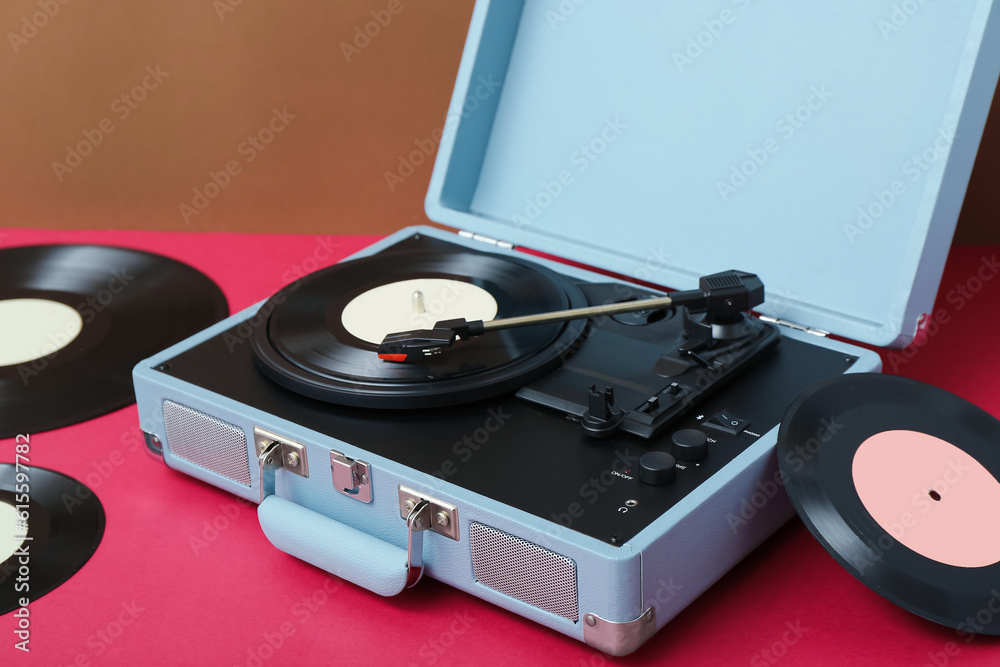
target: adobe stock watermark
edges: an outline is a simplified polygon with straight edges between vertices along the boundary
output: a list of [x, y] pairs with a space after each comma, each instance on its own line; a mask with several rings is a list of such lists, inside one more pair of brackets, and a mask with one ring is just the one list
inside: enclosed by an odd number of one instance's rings
[[910, 498], [910, 508], [903, 512], [887, 527], [880, 523], [886, 532], [882, 534], [875, 540], [865, 539], [867, 550], [862, 554], [852, 556], [851, 563], [861, 575], [870, 567], [877, 563], [898, 544], [903, 543], [905, 536], [917, 526], [921, 517], [926, 515], [932, 510], [934, 503], [947, 496], [950, 489], [959, 484], [971, 469], [960, 460], [952, 460], [929, 485], [929, 490], [916, 493]]
[[374, 39], [378, 38], [391, 23], [395, 17], [404, 11], [405, 7], [401, 0], [388, 0], [384, 8], [370, 10], [371, 19], [363, 24], [354, 26], [351, 42], [341, 40], [339, 47], [348, 65], [368, 47]]
[[729, 179], [716, 181], [717, 192], [724, 203], [748, 184], [773, 157], [780, 152], [783, 145], [792, 139], [814, 118], [816, 113], [825, 107], [834, 94], [823, 84], [811, 86], [809, 91], [802, 104], [777, 119], [774, 125], [774, 134], [746, 152], [746, 159], [731, 165]]
[[287, 285], [297, 281], [318, 270], [329, 265], [336, 256], [340, 243], [331, 235], [318, 236], [315, 245], [310, 253], [291, 265], [282, 273], [280, 278], [283, 284]]
[[[964, 644], [970, 644], [995, 620], [1000, 611], [1000, 590], [994, 588], [989, 591], [990, 597], [985, 601], [982, 607], [959, 623], [956, 628], [957, 635]], [[957, 641], [947, 641], [940, 651], [927, 652], [927, 660], [922, 667], [946, 667], [954, 663], [963, 650]]]
[[[406, 154], [399, 154], [396, 169], [392, 171], [387, 170], [382, 173], [390, 192], [395, 192], [397, 187], [402, 184], [435, 154], [443, 136], [444, 126], [433, 129], [427, 137], [415, 139], [413, 143], [415, 148]], [[445, 116], [445, 125], [452, 125], [471, 116], [501, 88], [503, 82], [497, 79], [491, 74], [479, 75], [470, 85], [470, 90], [462, 104], [451, 104]]]
[[556, 30], [573, 16], [582, 5], [586, 4], [587, 0], [561, 0], [555, 8], [546, 10], [545, 15], [546, 20], [552, 32]]
[[925, 318], [920, 329], [910, 344], [901, 350], [892, 350], [883, 356], [885, 364], [895, 373], [917, 355], [943, 328], [951, 322], [952, 313], [961, 311], [985, 289], [986, 285], [1000, 273], [1000, 263], [996, 255], [982, 256], [979, 264], [973, 272], [946, 292], [939, 290], [939, 295], [943, 294], [950, 308], [939, 308]]
[[905, 0], [892, 6], [892, 11], [887, 18], [881, 18], [876, 22], [876, 26], [880, 33], [884, 41], [888, 42], [891, 38], [907, 25], [912, 17], [913, 17], [927, 4], [928, 0]]
[[[587, 506], [592, 506], [619, 480], [631, 481], [635, 478], [633, 470], [640, 457], [632, 453], [630, 448], [615, 450], [613, 461], [609, 469], [602, 471], [599, 475], [584, 482], [578, 489], [578, 495], [580, 499], [586, 501]], [[566, 529], [572, 528], [574, 522], [585, 514], [586, 506], [578, 501], [573, 501], [568, 504], [565, 512], [552, 513], [549, 519]], [[617, 510], [624, 515], [629, 511], [629, 507], [623, 506]]]
[[264, 631], [234, 664], [238, 667], [259, 667], [276, 656], [282, 647], [328, 603], [332, 596], [338, 592], [343, 584], [341, 580], [331, 576], [323, 581], [323, 584], [296, 602], [291, 606], [285, 619], [274, 623], [272, 630]]
[[116, 298], [120, 294], [136, 279], [127, 266], [122, 266], [109, 271], [110, 278], [105, 286], [79, 303], [75, 308], [80, 320], [67, 322], [62, 330], [48, 331], [35, 349], [28, 349], [35, 357], [30, 361], [26, 361], [18, 365], [17, 372], [26, 387], [50, 365], [81, 331], [80, 325], [89, 325], [99, 318]]
[[[447, 625], [433, 638], [423, 643], [417, 651], [423, 665], [434, 665], [450, 650], [478, 619], [471, 615], [470, 610], [466, 609], [462, 612], [454, 612], [450, 622], [444, 621]], [[417, 663], [410, 663], [410, 667], [417, 667]]]
[[[646, 258], [640, 263], [635, 265], [627, 275], [634, 280], [655, 284], [656, 272], [668, 266], [673, 255], [661, 244], [656, 246], [649, 246]], [[602, 305], [638, 299], [655, 298], [656, 294], [650, 296], [649, 292], [653, 288], [647, 288], [641, 285], [625, 282], [615, 282], [613, 286], [614, 296], [603, 301]], [[601, 315], [590, 318], [592, 326], [596, 328], [603, 328], [613, 316]]]
[[[740, 14], [730, 8], [725, 8], [718, 13], [718, 15], [702, 22], [703, 29], [689, 36], [683, 49], [675, 50], [672, 55], [674, 63], [679, 73], [683, 73], [686, 68], [692, 65], [700, 58], [716, 43], [739, 18]], [[745, 12], [755, 0], [731, 0], [731, 4], [735, 6], [740, 12]]]
[[225, 20], [227, 14], [234, 12], [238, 7], [242, 5], [244, 0], [212, 0], [212, 6], [221, 22]]
[[170, 74], [161, 70], [159, 65], [145, 67], [146, 73], [140, 81], [129, 90], [116, 97], [110, 104], [110, 110], [114, 117], [106, 117], [99, 121], [95, 127], [82, 130], [83, 138], [72, 145], [66, 145], [66, 151], [63, 162], [54, 161], [50, 164], [57, 179], [61, 183], [66, 175], [71, 173], [82, 164], [84, 159], [92, 154], [96, 148], [102, 144], [106, 137], [117, 129], [115, 118], [120, 122], [125, 121], [152, 92], [157, 89]]
[[210, 519], [203, 520], [199, 533], [189, 535], [188, 542], [195, 556], [200, 556], [202, 551], [213, 543], [236, 522], [246, 508], [256, 508], [256, 505], [242, 498], [235, 498], [234, 500], [221, 503], [218, 506], [219, 511]]
[[793, 622], [788, 620], [785, 624], [785, 629], [780, 638], [753, 656], [750, 661], [751, 667], [765, 667], [778, 664], [810, 629], [801, 625], [801, 619]]
[[28, 534], [32, 520], [30, 502], [32, 490], [30, 462], [30, 434], [18, 434], [15, 438], [15, 465], [13, 479], [15, 522], [13, 530], [4, 537], [20, 543], [4, 562], [0, 571], [0, 582], [4, 582], [16, 572], [14, 583], [4, 589], [9, 590], [9, 598], [17, 605], [12, 615], [16, 626], [13, 632], [16, 638], [14, 648], [23, 652], [30, 653], [31, 631], [31, 548], [34, 537]]
[[912, 186], [920, 181], [935, 163], [947, 156], [954, 142], [956, 127], [950, 125], [941, 128], [932, 143], [918, 153], [914, 154], [903, 163], [900, 168], [902, 178], [895, 178], [888, 186], [874, 191], [870, 200], [857, 208], [857, 217], [853, 223], [846, 223], [843, 228], [848, 241], [853, 244], [893, 209], [892, 208], [909, 192]]
[[[748, 496], [741, 498], [737, 512], [728, 512], [725, 517], [730, 529], [735, 536], [742, 528], [750, 523], [787, 484], [788, 477], [780, 467], [771, 478], [756, 482], [756, 490]], [[824, 444], [830, 442], [837, 433], [843, 429], [844, 425], [837, 422], [835, 418], [821, 418], [814, 436], [797, 445], [785, 455], [785, 462], [797, 473], [820, 452]]]
[[550, 208], [575, 181], [577, 175], [585, 172], [609, 150], [610, 146], [618, 140], [629, 126], [618, 117], [606, 119], [602, 128], [589, 140], [581, 144], [568, 158], [570, 168], [562, 169], [550, 180], [541, 181], [539, 190], [535, 195], [525, 198], [524, 207], [518, 212], [511, 214], [510, 218], [516, 228], [521, 229], [536, 222], [546, 210]]
[[[646, 598], [644, 603], [649, 604], [654, 601], [658, 603], [654, 607], [659, 611], [677, 598], [684, 589], [683, 585], [675, 582], [673, 577], [661, 578], [657, 580], [657, 590], [652, 594], [651, 599]], [[613, 635], [612, 642], [614, 646], [619, 647], [634, 644], [636, 634], [644, 631], [641, 625], [636, 624], [619, 630]], [[581, 667], [601, 667], [617, 659], [607, 654], [602, 652], [595, 652], [587, 658], [580, 658], [577, 664]]]
[[[635, 264], [626, 275], [633, 280], [656, 284], [657, 277], [656, 273], [669, 265], [673, 255], [662, 244], [648, 247], [646, 257], [639, 263]], [[648, 287], [633, 283], [615, 281], [612, 288], [614, 295], [602, 300], [598, 305], [605, 305], [633, 300], [649, 299], [658, 296], [656, 288]], [[601, 329], [608, 325], [614, 318], [608, 315], [599, 315], [589, 318], [590, 326], [594, 329]], [[566, 358], [576, 349], [576, 345], [561, 345], [560, 350], [560, 358], [565, 362]]]
[[451, 450], [455, 458], [444, 459], [438, 469], [431, 474], [443, 481], [457, 473], [461, 464], [469, 462], [488, 442], [493, 434], [499, 431], [513, 415], [504, 412], [503, 404], [487, 409], [487, 416], [481, 426], [464, 435], [452, 445]]
[[199, 215], [229, 186], [234, 178], [243, 172], [244, 167], [254, 161], [290, 124], [297, 117], [284, 107], [280, 110], [274, 106], [270, 119], [255, 133], [247, 136], [235, 149], [237, 156], [227, 161], [218, 171], [210, 170], [206, 184], [192, 188], [193, 195], [190, 204], [183, 202], [178, 205], [179, 213], [186, 224], [190, 224], [192, 217]]
[[72, 0], [37, 0], [38, 11], [22, 16], [20, 29], [16, 32], [11, 31], [6, 35], [14, 53], [18, 54], [21, 48], [38, 35], [40, 30], [47, 26], [52, 19], [60, 12], [62, 7], [68, 4]]
[[280, 276], [285, 287], [270, 298], [251, 316], [232, 329], [224, 333], [222, 339], [231, 355], [238, 347], [252, 338], [256, 329], [265, 325], [276, 307], [286, 302], [290, 294], [294, 292], [300, 287], [302, 278], [331, 263], [340, 245], [330, 236], [317, 237], [317, 241], [312, 251], [300, 260], [289, 266]]
[[105, 622], [96, 630], [87, 637], [85, 644], [87, 651], [77, 651], [71, 662], [65, 663], [74, 667], [91, 667], [93, 659], [101, 656], [108, 652], [120, 638], [132, 629], [141, 615], [146, 611], [146, 607], [141, 607], [136, 600], [122, 602], [118, 605], [119, 609], [113, 612], [111, 618]]
[[422, 312], [410, 312], [408, 325], [412, 330], [423, 329], [432, 329], [437, 322], [445, 318], [444, 314], [449, 305], [454, 303], [472, 288], [477, 287], [471, 283], [459, 280], [451, 280], [441, 279], [444, 283], [440, 290], [431, 298], [424, 297]]
[[143, 433], [144, 428], [151, 432], [156, 427], [148, 421], [140, 426], [135, 426], [121, 435], [119, 440], [121, 447], [111, 450], [105, 455], [91, 460], [90, 466], [91, 470], [82, 478], [84, 483], [76, 485], [72, 493], [64, 492], [60, 497], [60, 501], [63, 505], [68, 515], [72, 516], [78, 507], [84, 506], [85, 502], [97, 493], [125, 463], [131, 454], [145, 447], [145, 441]]

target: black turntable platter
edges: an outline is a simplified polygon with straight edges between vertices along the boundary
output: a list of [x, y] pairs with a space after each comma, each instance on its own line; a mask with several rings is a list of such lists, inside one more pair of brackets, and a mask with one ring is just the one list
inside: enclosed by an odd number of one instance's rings
[[447, 319], [443, 302], [461, 297], [488, 302], [494, 317], [510, 317], [583, 306], [586, 299], [572, 281], [541, 266], [513, 256], [464, 251], [433, 250], [407, 251], [403, 249], [338, 264], [313, 274], [275, 294], [261, 309], [262, 321], [253, 331], [252, 341], [259, 369], [280, 385], [312, 398], [342, 405], [404, 409], [465, 403], [511, 391], [559, 364], [583, 334], [587, 323], [578, 321], [487, 333], [439, 355], [432, 355], [412, 364], [396, 364], [378, 359], [378, 339], [395, 329], [388, 323], [380, 334], [362, 338], [368, 319], [395, 320], [386, 310], [401, 307], [392, 297], [383, 302], [382, 292], [408, 291], [411, 284], [444, 285], [442, 295], [423, 304], [423, 293], [413, 292], [424, 320]]
[[221, 291], [207, 276], [187, 265], [167, 257], [125, 248], [89, 245], [50, 245], [17, 247], [0, 250], [0, 420], [0, 438], [48, 430], [83, 421], [134, 402], [131, 372], [136, 363], [225, 317], [229, 308]]

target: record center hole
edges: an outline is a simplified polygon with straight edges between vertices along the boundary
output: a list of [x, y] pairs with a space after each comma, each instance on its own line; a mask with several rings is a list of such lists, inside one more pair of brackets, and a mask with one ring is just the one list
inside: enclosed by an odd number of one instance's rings
[[942, 497], [938, 492], [934, 490], [929, 490], [928, 495], [935, 501], [939, 501], [943, 498]]

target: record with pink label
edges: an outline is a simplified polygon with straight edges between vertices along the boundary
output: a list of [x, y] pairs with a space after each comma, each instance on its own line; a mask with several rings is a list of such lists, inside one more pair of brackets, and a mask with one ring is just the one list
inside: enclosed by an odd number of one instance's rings
[[970, 634], [1000, 635], [1000, 531], [995, 520], [1000, 510], [1000, 422], [988, 413], [947, 391], [906, 378], [871, 374], [851, 374], [824, 381], [808, 389], [791, 404], [782, 422], [778, 439], [778, 462], [791, 500], [807, 528], [843, 567], [875, 592], [917, 615]]

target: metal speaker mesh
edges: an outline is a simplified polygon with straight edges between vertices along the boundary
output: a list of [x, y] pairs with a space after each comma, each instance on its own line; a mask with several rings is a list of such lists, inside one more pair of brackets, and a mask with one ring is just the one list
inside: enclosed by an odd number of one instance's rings
[[167, 445], [172, 454], [184, 460], [223, 476], [247, 487], [251, 485], [246, 436], [241, 429], [229, 423], [167, 399], [164, 403], [164, 417]]
[[477, 581], [504, 594], [546, 611], [576, 622], [578, 618], [578, 603], [577, 572], [575, 562], [571, 559], [514, 536], [485, 525], [473, 522], [471, 526], [470, 539], [472, 562]]

